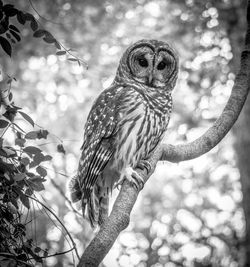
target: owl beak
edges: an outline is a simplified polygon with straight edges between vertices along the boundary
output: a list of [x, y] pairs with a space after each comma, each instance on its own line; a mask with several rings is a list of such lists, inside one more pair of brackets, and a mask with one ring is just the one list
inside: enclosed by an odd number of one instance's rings
[[149, 73], [148, 78], [148, 85], [152, 85], [153, 75], [152, 73]]

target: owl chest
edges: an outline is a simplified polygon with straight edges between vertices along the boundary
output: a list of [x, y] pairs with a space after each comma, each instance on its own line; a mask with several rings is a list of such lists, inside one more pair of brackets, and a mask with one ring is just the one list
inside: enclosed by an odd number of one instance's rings
[[119, 114], [120, 118], [119, 125], [119, 130], [116, 137], [115, 144], [114, 162], [119, 170], [121, 170], [129, 166], [135, 167], [141, 159], [143, 159], [147, 157], [151, 151], [157, 144], [161, 140], [163, 132], [164, 132], [168, 121], [168, 114], [162, 115], [147, 107], [142, 103], [137, 106], [138, 107], [132, 109], [127, 112], [122, 112]]

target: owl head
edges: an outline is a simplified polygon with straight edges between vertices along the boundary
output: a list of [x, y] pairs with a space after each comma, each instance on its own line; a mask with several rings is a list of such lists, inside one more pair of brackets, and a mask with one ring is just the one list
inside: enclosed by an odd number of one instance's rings
[[137, 83], [142, 86], [172, 90], [174, 87], [176, 82], [178, 71], [178, 57], [176, 52], [170, 45], [165, 42], [156, 40], [141, 40], [128, 47], [123, 55], [120, 62], [115, 80], [115, 82], [125, 82], [129, 81], [135, 83]]

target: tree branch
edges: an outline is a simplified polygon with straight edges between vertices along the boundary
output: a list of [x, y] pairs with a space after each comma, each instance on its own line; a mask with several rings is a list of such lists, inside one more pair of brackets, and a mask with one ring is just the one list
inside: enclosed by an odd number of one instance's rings
[[[193, 159], [206, 153], [216, 146], [225, 136], [233, 126], [239, 115], [242, 109], [248, 94], [250, 87], [250, 0], [248, 0], [247, 13], [247, 28], [244, 48], [241, 55], [241, 64], [239, 72], [237, 76], [229, 99], [222, 113], [212, 126], [200, 137], [193, 142], [176, 146], [165, 144], [158, 147], [149, 161], [153, 167], [151, 173], [147, 174], [145, 170], [137, 170], [139, 174], [143, 176], [146, 182], [155, 169], [156, 165], [159, 160], [165, 160], [173, 162], [178, 162]], [[93, 267], [99, 265], [110, 249], [121, 231], [125, 229], [128, 226], [130, 218], [130, 214], [137, 198], [139, 192], [126, 180], [123, 184], [119, 194], [116, 200], [111, 213], [108, 219], [104, 223], [95, 237], [91, 242], [84, 252], [77, 267], [89, 266]]]

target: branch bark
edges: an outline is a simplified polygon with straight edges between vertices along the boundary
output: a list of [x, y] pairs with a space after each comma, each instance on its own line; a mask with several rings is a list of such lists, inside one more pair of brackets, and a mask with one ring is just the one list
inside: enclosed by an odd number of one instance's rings
[[[148, 174], [143, 170], [138, 169], [139, 174], [143, 176], [145, 181], [146, 182], [155, 169], [156, 165], [159, 160], [174, 162], [178, 162], [196, 158], [206, 153], [216, 146], [225, 136], [233, 126], [241, 111], [246, 100], [250, 87], [250, 0], [248, 0], [247, 11], [247, 28], [245, 40], [245, 46], [241, 54], [241, 62], [240, 69], [236, 77], [234, 85], [229, 99], [222, 113], [212, 126], [200, 137], [194, 141], [186, 144], [176, 146], [167, 144], [162, 145], [157, 148], [149, 161], [153, 167], [152, 171]], [[116, 200], [111, 213], [109, 217], [101, 227], [99, 231], [84, 252], [77, 267], [94, 267], [99, 265], [110, 249], [121, 231], [125, 229], [129, 223], [131, 211], [136, 201], [139, 192], [127, 181], [125, 181]]]

